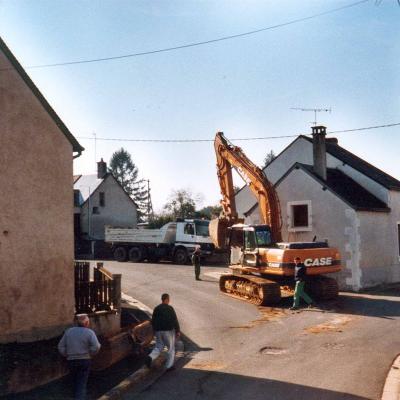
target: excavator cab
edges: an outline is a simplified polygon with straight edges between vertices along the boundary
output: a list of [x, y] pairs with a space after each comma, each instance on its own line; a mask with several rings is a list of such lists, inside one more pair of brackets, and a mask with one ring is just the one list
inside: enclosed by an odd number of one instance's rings
[[250, 225], [236, 224], [229, 228], [228, 229], [226, 247], [230, 249], [230, 265], [236, 265], [240, 264], [244, 266], [257, 267], [258, 265], [259, 248], [264, 248], [275, 247], [275, 246], [272, 240], [272, 235], [270, 227], [267, 225]]

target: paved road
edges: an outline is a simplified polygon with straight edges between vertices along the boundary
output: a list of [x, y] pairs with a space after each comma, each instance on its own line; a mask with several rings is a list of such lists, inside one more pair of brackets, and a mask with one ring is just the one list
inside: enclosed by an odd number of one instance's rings
[[290, 300], [283, 301], [282, 306], [274, 308], [254, 306], [219, 293], [216, 278], [225, 268], [209, 267], [202, 269], [203, 281], [194, 281], [192, 267], [167, 264], [139, 264], [110, 262], [106, 265], [113, 273], [123, 273], [122, 283], [123, 291], [152, 307], [159, 303], [159, 295], [165, 291], [171, 294], [171, 303], [175, 308], [180, 319], [182, 332], [189, 338], [189, 354], [179, 370], [166, 374], [148, 390], [138, 395], [141, 400], [210, 399], [315, 399], [376, 399], [380, 397], [386, 374], [393, 360], [400, 350], [400, 290], [395, 288], [385, 292], [364, 294], [342, 293], [338, 301], [323, 306], [324, 310], [289, 311]]

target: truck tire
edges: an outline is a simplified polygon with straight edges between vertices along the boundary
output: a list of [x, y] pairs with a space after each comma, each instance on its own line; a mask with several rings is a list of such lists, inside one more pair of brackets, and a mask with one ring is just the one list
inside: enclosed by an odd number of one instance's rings
[[127, 257], [127, 251], [125, 247], [119, 246], [114, 251], [113, 256], [114, 254], [114, 259], [119, 262], [123, 262], [126, 261]]
[[187, 263], [188, 259], [188, 257], [187, 250], [183, 248], [178, 248], [175, 252], [174, 257], [174, 261], [176, 264], [180, 264], [183, 265]]
[[140, 247], [131, 247], [129, 251], [129, 261], [134, 262], [139, 262], [141, 261], [143, 256], [142, 251]]

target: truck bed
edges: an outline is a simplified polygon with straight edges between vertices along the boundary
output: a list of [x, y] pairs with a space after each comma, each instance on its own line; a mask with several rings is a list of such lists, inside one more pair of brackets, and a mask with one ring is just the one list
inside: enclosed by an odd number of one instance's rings
[[152, 243], [156, 244], [160, 243], [165, 244], [173, 242], [173, 238], [166, 236], [167, 231], [162, 229], [144, 229], [122, 228], [118, 228], [106, 227], [105, 232], [105, 241], [113, 243]]

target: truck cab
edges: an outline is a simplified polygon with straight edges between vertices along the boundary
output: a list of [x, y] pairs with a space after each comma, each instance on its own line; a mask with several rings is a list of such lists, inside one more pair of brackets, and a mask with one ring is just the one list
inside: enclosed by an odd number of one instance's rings
[[175, 255], [178, 251], [182, 254], [180, 258], [175, 256], [176, 263], [183, 263], [184, 252], [185, 250], [186, 260], [191, 253], [195, 250], [196, 246], [200, 246], [201, 256], [205, 257], [212, 254], [214, 249], [214, 246], [209, 235], [209, 220], [193, 219], [188, 219], [184, 220], [178, 220], [176, 224]]

